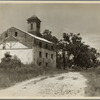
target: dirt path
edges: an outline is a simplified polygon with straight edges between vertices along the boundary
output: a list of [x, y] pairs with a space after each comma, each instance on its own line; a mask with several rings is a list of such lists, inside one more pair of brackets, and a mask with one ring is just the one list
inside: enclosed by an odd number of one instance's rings
[[17, 84], [16, 85], [6, 89], [1, 90], [0, 93], [0, 97], [77, 97], [75, 96], [80, 97], [84, 97], [85, 95], [85, 90], [84, 90], [87, 85], [86, 86], [86, 81], [88, 81], [84, 78], [83, 74], [82, 76], [79, 72], [68, 72], [70, 73], [58, 74], [54, 76], [47, 76], [47, 77], [45, 76], [32, 79], [21, 83]]

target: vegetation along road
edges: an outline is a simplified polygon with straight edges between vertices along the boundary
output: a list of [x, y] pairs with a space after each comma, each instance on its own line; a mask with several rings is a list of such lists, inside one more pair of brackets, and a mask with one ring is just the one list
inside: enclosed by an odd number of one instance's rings
[[0, 98], [1, 96], [4, 97], [59, 97], [57, 96], [62, 97], [84, 97], [85, 95], [85, 89], [87, 86], [86, 84], [87, 80], [84, 76], [79, 73], [81, 72], [70, 72], [66, 73], [60, 74], [45, 76], [39, 77], [28, 80], [21, 83], [17, 83], [17, 84], [11, 87], [4, 89], [0, 90]]

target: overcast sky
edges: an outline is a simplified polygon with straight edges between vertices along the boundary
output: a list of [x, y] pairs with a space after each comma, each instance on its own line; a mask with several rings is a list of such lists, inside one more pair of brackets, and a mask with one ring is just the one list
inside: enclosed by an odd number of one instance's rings
[[85, 44], [90, 44], [88, 45], [95, 47], [100, 53], [100, 3], [96, 4], [67, 4], [69, 3], [63, 4], [47, 4], [39, 3], [41, 4], [27, 3], [29, 4], [21, 3], [23, 4], [17, 3], [18, 4], [14, 3], [13, 4], [7, 3], [1, 4], [0, 2], [0, 33], [1, 33], [9, 28], [13, 26], [23, 30], [26, 31], [27, 31], [27, 22], [26, 20], [30, 17], [35, 14], [42, 22], [41, 23], [41, 34], [44, 30], [45, 29], [50, 29], [48, 30], [52, 31], [52, 35], [55, 35], [58, 39], [62, 38], [62, 36], [63, 32], [70, 33], [70, 32], [77, 33], [81, 33], [82, 38], [83, 36], [83, 41], [87, 43]]

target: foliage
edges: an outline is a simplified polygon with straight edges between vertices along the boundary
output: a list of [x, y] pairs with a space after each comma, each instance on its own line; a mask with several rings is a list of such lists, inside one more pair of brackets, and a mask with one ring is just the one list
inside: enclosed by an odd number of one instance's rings
[[[5, 88], [15, 84], [18, 82], [19, 82], [35, 77], [40, 75], [44, 75], [48, 76], [46, 75], [51, 75], [61, 73], [61, 71], [56, 69], [57, 68], [53, 68], [52, 66], [47, 67], [43, 67], [37, 66], [33, 63], [29, 64], [23, 64], [17, 56], [14, 56], [14, 57], [9, 54], [10, 53], [6, 53], [4, 59], [3, 57], [2, 60], [0, 64], [0, 81], [1, 79], [0, 84], [0, 88]], [[7, 54], [7, 57], [6, 55]], [[8, 60], [9, 59], [11, 60]]]
[[14, 56], [12, 59], [12, 56], [7, 52], [6, 54], [5, 52], [5, 57], [1, 59], [0, 68], [8, 69], [17, 67], [21, 67], [23, 65], [20, 60], [17, 56]]
[[41, 33], [39, 31], [37, 34], [38, 37], [43, 37]]
[[[96, 66], [100, 65], [99, 59], [98, 61], [97, 58], [100, 57], [100, 52], [99, 54], [95, 48], [91, 48], [88, 44], [87, 46], [83, 41], [82, 43], [82, 36], [81, 38], [80, 33], [76, 34], [71, 33], [69, 34], [64, 33], [63, 35], [63, 39], [59, 41], [59, 43], [58, 47], [59, 51], [62, 51], [62, 53], [63, 65], [64, 63], [63, 67], [64, 71], [67, 65], [69, 67], [73, 66], [77, 68], [82, 68], [82, 70], [85, 66], [86, 69], [92, 67], [98, 67]], [[73, 56], [72, 58], [70, 57]]]
[[44, 38], [56, 44], [58, 43], [58, 39], [54, 36], [53, 37], [51, 33], [53, 33], [47, 29], [45, 29], [43, 33], [42, 33]]

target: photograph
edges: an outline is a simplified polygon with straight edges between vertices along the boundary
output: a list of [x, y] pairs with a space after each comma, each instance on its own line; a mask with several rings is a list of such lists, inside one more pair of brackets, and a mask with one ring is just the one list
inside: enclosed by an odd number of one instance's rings
[[83, 1], [85, 2], [80, 2], [70, 1], [72, 2], [64, 1], [7, 1], [0, 1], [0, 98], [9, 98], [22, 99], [29, 98], [27, 99], [38, 98], [67, 98], [65, 99], [72, 98], [95, 98], [93, 97], [100, 98], [100, 1], [96, 2], [88, 1], [90, 2]]

